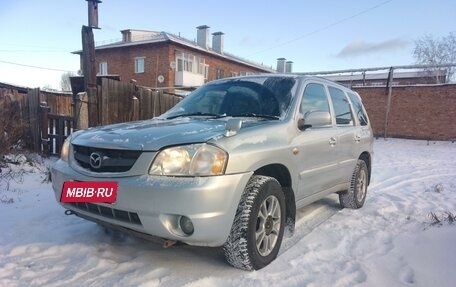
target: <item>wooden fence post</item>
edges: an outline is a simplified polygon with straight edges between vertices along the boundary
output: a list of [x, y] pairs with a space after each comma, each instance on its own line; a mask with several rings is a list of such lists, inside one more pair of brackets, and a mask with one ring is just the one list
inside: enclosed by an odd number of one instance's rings
[[390, 112], [391, 108], [392, 90], [393, 75], [394, 71], [393, 67], [391, 67], [389, 73], [387, 83], [387, 100], [385, 117], [384, 130], [384, 137], [386, 140], [388, 128]]
[[133, 105], [132, 103], [133, 108], [132, 117], [130, 120], [135, 121], [139, 120], [139, 110], [140, 108], [139, 103], [139, 99], [135, 96], [132, 97]]
[[83, 92], [77, 94], [76, 110], [75, 114], [76, 126], [77, 129], [87, 129], [89, 126], [89, 120], [88, 101], [88, 97], [87, 93]]
[[37, 152], [41, 152], [41, 146], [40, 129], [39, 125], [40, 123], [39, 118], [40, 94], [40, 89], [36, 88], [28, 91], [27, 96], [28, 116], [28, 120], [29, 128], [32, 139], [32, 145], [33, 151]]
[[40, 105], [40, 116], [41, 128], [40, 126], [41, 131], [40, 136], [41, 134], [41, 139], [42, 151], [45, 156], [49, 156], [50, 151], [49, 146], [49, 141], [48, 120], [48, 115], [50, 111], [50, 107], [48, 106], [46, 102], [41, 102]]

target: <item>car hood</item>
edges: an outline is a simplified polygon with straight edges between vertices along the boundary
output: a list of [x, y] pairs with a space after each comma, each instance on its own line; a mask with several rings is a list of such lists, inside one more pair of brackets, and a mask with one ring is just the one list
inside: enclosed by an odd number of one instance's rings
[[[123, 149], [151, 151], [157, 151], [166, 146], [206, 142], [214, 138], [224, 137], [226, 131], [225, 126], [228, 118], [218, 119], [204, 119], [181, 118], [169, 120], [157, 119], [117, 124], [87, 129], [79, 133], [74, 134], [71, 143], [75, 145], [87, 146], [101, 148]], [[243, 129], [253, 125], [258, 125], [265, 122], [256, 120], [243, 121]]]

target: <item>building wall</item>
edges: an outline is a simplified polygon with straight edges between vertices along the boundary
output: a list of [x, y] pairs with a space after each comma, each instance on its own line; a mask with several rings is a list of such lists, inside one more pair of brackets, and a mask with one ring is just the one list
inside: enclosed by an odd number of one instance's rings
[[[205, 58], [205, 63], [209, 65], [209, 73], [207, 81], [211, 81], [216, 79], [217, 69], [220, 69], [224, 71], [224, 78], [234, 76], [232, 73], [239, 73], [243, 72], [258, 73], [265, 73], [263, 70], [254, 68], [234, 61], [228, 60], [220, 56], [209, 54], [204, 53], [196, 49], [192, 49], [182, 45], [171, 43], [169, 52], [170, 60], [174, 61], [175, 51], [178, 51], [190, 53], [196, 56], [200, 56]], [[174, 70], [171, 75], [174, 76]]]
[[[395, 137], [421, 139], [446, 140], [456, 140], [456, 84], [447, 84], [445, 85], [413, 86], [393, 87], [390, 112], [387, 133], [387, 137]], [[353, 89], [359, 93], [368, 112], [375, 135], [380, 136], [384, 135], [385, 120], [387, 100], [387, 95], [385, 87], [354, 87]]]
[[[156, 43], [151, 50], [151, 45], [138, 45], [127, 47], [106, 49], [104, 50], [97, 50], [96, 55], [97, 73], [100, 62], [107, 62], [108, 70], [108, 74], [116, 74], [120, 76], [122, 81], [128, 82], [133, 79], [140, 85], [152, 87], [166, 87], [170, 86], [170, 80], [167, 76], [169, 68], [169, 46], [165, 43]], [[144, 73], [135, 73], [135, 57], [145, 57], [144, 69]], [[157, 79], [159, 75], [163, 75], [165, 77], [165, 81], [160, 84]]]
[[[229, 77], [233, 75], [232, 72], [238, 73], [243, 72], [260, 73], [264, 71], [214, 55], [205, 53], [197, 49], [192, 49], [188, 47], [170, 42], [172, 43], [158, 43], [118, 48], [114, 48], [96, 51], [96, 58], [97, 72], [99, 72], [99, 62], [107, 62], [108, 70], [108, 74], [115, 74], [120, 75], [122, 81], [128, 82], [132, 79], [136, 80], [138, 85], [153, 87], [170, 87], [174, 86], [175, 70], [171, 68], [170, 63], [175, 61], [175, 51], [190, 53], [196, 56], [200, 56], [205, 58], [205, 62], [209, 65], [209, 73], [207, 81], [216, 79], [217, 69], [222, 69], [224, 72], [224, 77]], [[137, 57], [145, 57], [145, 68], [144, 73], [135, 73], [134, 59]], [[159, 83], [157, 79], [159, 75], [163, 75], [165, 79], [164, 83]]]

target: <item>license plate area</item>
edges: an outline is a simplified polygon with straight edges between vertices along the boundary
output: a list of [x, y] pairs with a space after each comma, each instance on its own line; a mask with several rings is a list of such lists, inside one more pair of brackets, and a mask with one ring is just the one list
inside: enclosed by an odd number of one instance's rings
[[60, 202], [65, 203], [75, 203], [79, 202], [96, 203], [115, 203], [117, 198], [118, 182], [114, 181], [66, 181], [63, 186], [61, 195]]

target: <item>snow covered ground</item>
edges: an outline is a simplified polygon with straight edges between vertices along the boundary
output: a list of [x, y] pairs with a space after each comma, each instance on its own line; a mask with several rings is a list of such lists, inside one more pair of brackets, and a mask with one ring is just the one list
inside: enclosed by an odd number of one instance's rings
[[[3, 168], [0, 177], [0, 286], [211, 286], [456, 286], [456, 224], [448, 223], [446, 211], [456, 215], [456, 143], [418, 141], [393, 139], [375, 141], [373, 178], [365, 206], [359, 210], [339, 209], [337, 196], [331, 196], [298, 211], [296, 231], [292, 237], [285, 238], [278, 259], [262, 270], [251, 272], [239, 271], [226, 264], [220, 248], [207, 248], [180, 246], [164, 249], [159, 245], [126, 235], [113, 232], [107, 233], [95, 224], [73, 216], [65, 216], [62, 208], [56, 203], [49, 183], [44, 182], [47, 162], [33, 166], [26, 163], [7, 169]], [[430, 216], [431, 212], [443, 221], [435, 225]]]

